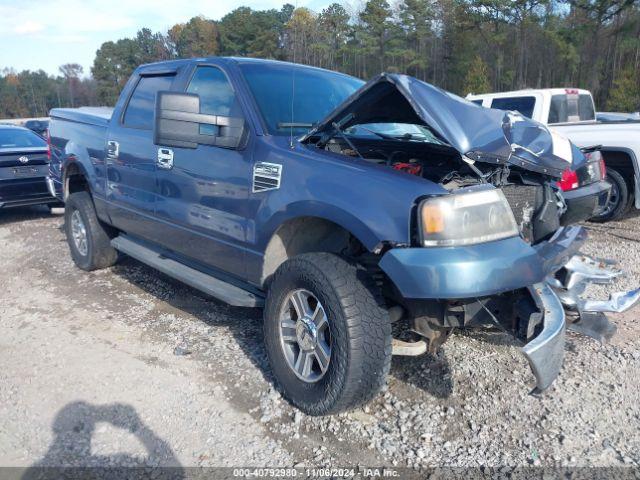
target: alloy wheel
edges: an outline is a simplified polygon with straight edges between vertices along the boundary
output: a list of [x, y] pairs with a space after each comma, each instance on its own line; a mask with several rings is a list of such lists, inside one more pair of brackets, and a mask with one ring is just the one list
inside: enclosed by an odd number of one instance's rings
[[83, 256], [87, 256], [88, 250], [87, 231], [81, 216], [79, 210], [74, 210], [71, 216], [71, 228], [72, 238], [75, 246], [79, 253]]
[[331, 337], [327, 315], [323, 306], [314, 294], [304, 289], [298, 289], [288, 294], [282, 307], [279, 320], [281, 345], [288, 365], [297, 377], [307, 383], [313, 383], [319, 381], [327, 372], [331, 357]]

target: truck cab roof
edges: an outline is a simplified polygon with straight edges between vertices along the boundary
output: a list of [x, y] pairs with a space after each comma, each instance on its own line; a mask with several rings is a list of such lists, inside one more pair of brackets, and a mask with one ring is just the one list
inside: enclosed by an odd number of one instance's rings
[[478, 94], [467, 94], [466, 99], [484, 107], [518, 111], [523, 115], [545, 124], [561, 124], [592, 123], [596, 121], [595, 112], [595, 107], [591, 93], [587, 90], [576, 88], [550, 88], [546, 89], [526, 89], [496, 93]]
[[245, 57], [225, 57], [217, 56], [215, 57], [201, 57], [186, 59], [170, 60], [140, 65], [136, 70], [137, 73], [160, 73], [164, 71], [174, 71], [180, 68], [196, 64], [212, 64], [217, 65], [244, 64], [250, 63], [253, 64], [259, 64], [267, 66], [276, 66], [285, 67], [290, 69], [295, 68], [330, 72], [333, 74], [348, 76], [339, 72], [303, 64], [287, 62], [271, 59], [264, 59]]

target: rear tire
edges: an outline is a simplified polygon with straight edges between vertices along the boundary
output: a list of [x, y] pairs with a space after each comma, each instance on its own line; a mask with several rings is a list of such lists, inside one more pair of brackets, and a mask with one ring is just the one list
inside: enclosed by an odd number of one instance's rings
[[111, 246], [110, 241], [112, 237], [107, 226], [103, 225], [97, 217], [91, 196], [86, 192], [78, 192], [70, 194], [65, 205], [65, 230], [70, 251], [75, 264], [80, 268], [86, 271], [90, 271], [109, 267], [116, 263], [118, 256], [117, 251]]
[[618, 220], [624, 216], [628, 211], [631, 204], [631, 197], [628, 186], [623, 176], [616, 170], [607, 167], [606, 181], [612, 184], [611, 196], [604, 210], [600, 214], [589, 219], [594, 222], [601, 223]]
[[[285, 262], [276, 272], [269, 287], [264, 314], [264, 331], [266, 348], [273, 373], [285, 396], [291, 403], [309, 415], [327, 415], [350, 409], [367, 402], [375, 396], [384, 384], [391, 363], [391, 321], [375, 286], [365, 270], [337, 255], [328, 253], [311, 253], [297, 256]], [[315, 353], [323, 327], [307, 327], [310, 318], [315, 324], [316, 313], [321, 309], [326, 323], [322, 341], [329, 358], [323, 366]], [[312, 356], [310, 366], [307, 381], [302, 371], [294, 368], [297, 347], [297, 355], [306, 352]], [[310, 314], [305, 321], [299, 317], [297, 308], [292, 298], [303, 291]], [[316, 340], [311, 346], [304, 344], [310, 334]]]

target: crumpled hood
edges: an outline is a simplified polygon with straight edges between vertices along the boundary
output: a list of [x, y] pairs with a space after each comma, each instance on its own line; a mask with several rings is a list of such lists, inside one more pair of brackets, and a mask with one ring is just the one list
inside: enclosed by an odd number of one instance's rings
[[424, 124], [443, 142], [472, 160], [488, 163], [510, 164], [559, 178], [564, 170], [571, 166], [575, 169], [587, 161], [581, 151], [565, 138], [549, 131], [546, 126], [513, 112], [484, 108], [427, 83], [406, 75], [382, 74], [371, 80], [338, 107], [302, 139], [332, 130], [335, 122], [339, 123], [343, 129], [353, 125], [377, 123], [401, 123]]

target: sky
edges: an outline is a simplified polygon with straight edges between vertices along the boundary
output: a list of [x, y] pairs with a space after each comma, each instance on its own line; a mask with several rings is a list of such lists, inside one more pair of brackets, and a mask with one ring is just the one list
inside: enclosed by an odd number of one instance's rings
[[128, 37], [133, 37], [139, 29], [146, 27], [154, 31], [165, 31], [176, 23], [184, 23], [194, 16], [201, 15], [213, 19], [218, 19], [239, 6], [248, 6], [254, 9], [280, 8], [285, 2], [319, 11], [332, 1], [325, 0], [237, 0], [0, 0], [0, 71], [7, 67], [13, 68], [18, 71], [42, 69], [50, 74], [58, 74], [58, 66], [67, 63], [78, 63], [83, 66], [85, 75], [89, 74], [96, 51], [103, 42]]

